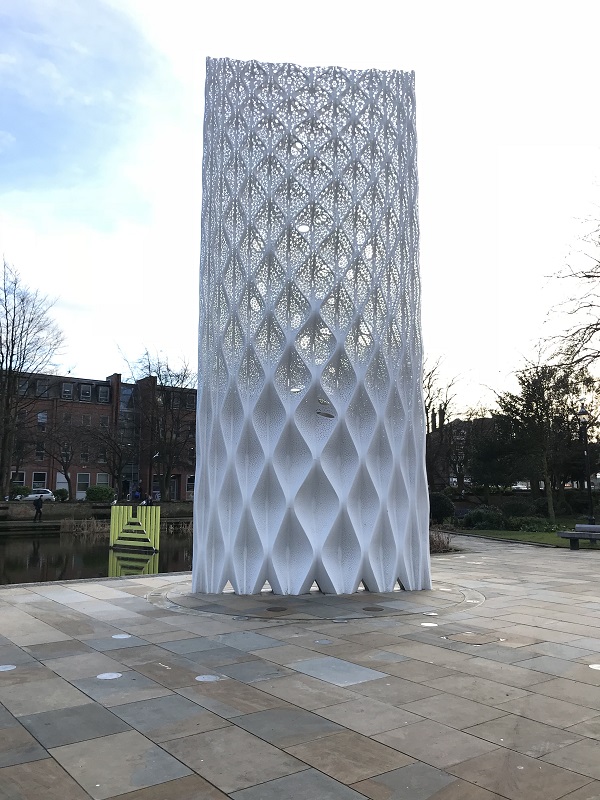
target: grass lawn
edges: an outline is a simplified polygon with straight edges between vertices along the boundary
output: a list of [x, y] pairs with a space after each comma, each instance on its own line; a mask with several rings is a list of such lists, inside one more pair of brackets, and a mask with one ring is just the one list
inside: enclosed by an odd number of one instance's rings
[[[462, 529], [453, 531], [453, 533], [469, 536], [469, 535], [487, 538], [510, 540], [523, 543], [542, 544], [551, 545], [557, 547], [569, 548], [569, 540], [558, 537], [556, 532], [530, 532], [495, 530], [479, 530], [475, 531]], [[585, 539], [580, 539], [580, 549], [595, 549], [600, 551], [600, 544], [590, 545], [589, 540]], [[562, 530], [571, 530], [572, 526], [565, 526]]]

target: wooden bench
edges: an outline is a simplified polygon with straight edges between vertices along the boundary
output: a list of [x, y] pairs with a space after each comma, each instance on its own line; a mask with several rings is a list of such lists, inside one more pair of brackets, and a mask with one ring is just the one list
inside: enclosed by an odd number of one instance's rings
[[578, 524], [575, 527], [575, 531], [558, 531], [557, 534], [559, 537], [569, 539], [570, 550], [579, 550], [579, 539], [588, 539], [591, 545], [595, 545], [600, 539], [600, 525]]

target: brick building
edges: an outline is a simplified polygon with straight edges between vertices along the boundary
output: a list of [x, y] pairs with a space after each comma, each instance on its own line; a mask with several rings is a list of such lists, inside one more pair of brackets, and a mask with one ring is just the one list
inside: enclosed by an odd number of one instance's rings
[[162, 492], [163, 499], [192, 499], [194, 482], [195, 390], [158, 386], [153, 375], [132, 383], [123, 382], [120, 374], [116, 373], [103, 380], [36, 374], [22, 376], [19, 386], [18, 427], [13, 451], [11, 475], [12, 483], [33, 488], [70, 489], [72, 499], [84, 499], [89, 486], [110, 486], [121, 496]]

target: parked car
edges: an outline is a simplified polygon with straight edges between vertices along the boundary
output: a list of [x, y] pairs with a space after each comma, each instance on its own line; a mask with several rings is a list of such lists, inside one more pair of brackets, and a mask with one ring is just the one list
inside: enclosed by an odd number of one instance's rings
[[42, 498], [44, 502], [55, 502], [55, 497], [52, 491], [48, 489], [39, 489], [37, 490], [33, 490], [29, 495], [18, 497], [22, 501], [34, 501], [38, 496]]

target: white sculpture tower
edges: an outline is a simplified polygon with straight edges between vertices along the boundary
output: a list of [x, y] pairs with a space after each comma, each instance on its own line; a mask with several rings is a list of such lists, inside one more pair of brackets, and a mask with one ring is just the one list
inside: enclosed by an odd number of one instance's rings
[[414, 73], [305, 67], [208, 58], [204, 136], [198, 421], [193, 580], [193, 591], [218, 594], [229, 580], [238, 594], [258, 593], [267, 580], [276, 594], [308, 593], [314, 580], [325, 593], [353, 593], [362, 582], [369, 591], [390, 591], [399, 583], [406, 589], [429, 589], [428, 499], [424, 457], [425, 423], [422, 397]]

